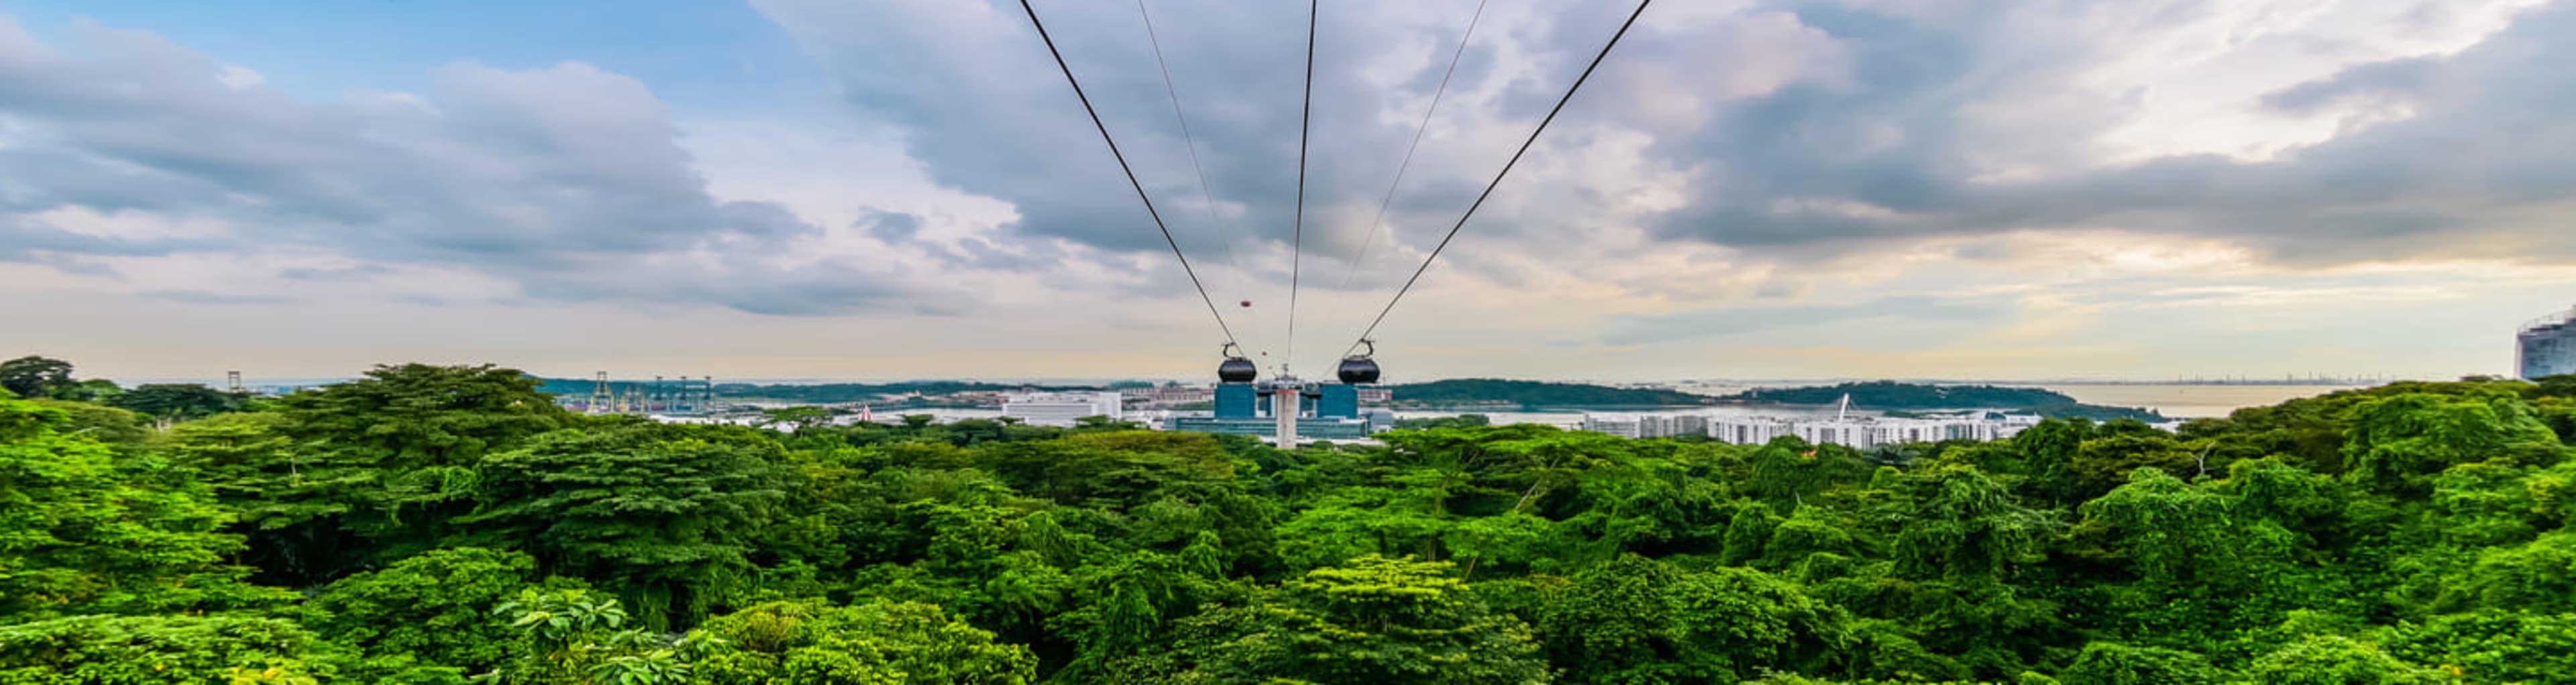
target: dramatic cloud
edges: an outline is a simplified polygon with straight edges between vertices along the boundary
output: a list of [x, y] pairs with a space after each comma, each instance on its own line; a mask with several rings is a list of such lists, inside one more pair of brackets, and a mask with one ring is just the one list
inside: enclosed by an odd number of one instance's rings
[[[509, 280], [536, 298], [714, 303], [751, 311], [800, 314], [847, 312], [881, 306], [906, 294], [884, 264], [845, 258], [815, 262], [791, 258], [823, 237], [821, 230], [771, 203], [719, 201], [709, 196], [664, 107], [639, 81], [575, 63], [525, 72], [459, 64], [439, 72], [434, 96], [366, 92], [328, 103], [299, 102], [209, 58], [145, 33], [80, 25], [74, 52], [44, 45], [13, 23], [0, 23], [0, 119], [7, 122], [0, 163], [0, 259], [34, 261], [39, 251], [55, 255], [132, 256], [224, 251], [252, 253], [284, 246], [340, 254], [363, 262], [327, 273], [338, 278], [364, 277], [396, 264], [462, 268]], [[155, 223], [191, 223], [213, 227], [193, 234], [127, 230]], [[195, 295], [192, 301], [268, 301], [275, 296]], [[309, 281], [326, 271], [287, 268], [280, 276]]]
[[[1800, 13], [1857, 49], [1856, 84], [1804, 83], [1730, 113], [1707, 127], [1668, 139], [1661, 153], [1703, 164], [1689, 206], [1661, 220], [1662, 234], [1757, 250], [1861, 250], [1909, 238], [2033, 229], [2103, 228], [2224, 238], [2257, 248], [2270, 260], [2315, 265], [2429, 257], [2482, 257], [2564, 264], [2576, 260], [2576, 238], [2551, 219], [2576, 191], [2567, 160], [2576, 156], [2576, 124], [2553, 114], [2569, 106], [2576, 79], [2554, 66], [2576, 58], [2564, 37], [2576, 28], [2576, 7], [2562, 5], [2519, 16], [2510, 28], [2454, 55], [2404, 57], [2353, 64], [2336, 74], [2231, 104], [2248, 115], [2329, 121], [2330, 137], [2250, 159], [2190, 149], [2123, 160], [2053, 157], [2094, 148], [2152, 112], [2155, 92], [2149, 89], [2000, 133], [2061, 151], [2031, 153], [1993, 144], [1992, 111], [2030, 104], [1998, 98], [2036, 90], [2087, 91], [2088, 60], [1997, 60], [1994, 51], [2030, 49], [2018, 8], [1975, 25], [1994, 27], [1960, 34], [1947, 25], [1821, 8]], [[2175, 16], [2220, 12], [2221, 3], [2137, 3], [2136, 13], [2176, 25]], [[2139, 33], [2090, 37], [2100, 53], [2138, 49]], [[2257, 33], [2235, 52], [2253, 53], [2297, 36]], [[2441, 32], [2446, 26], [2395, 25], [2389, 31]], [[2214, 117], [2200, 125], [2223, 128], [2236, 122]], [[2067, 18], [2042, 25], [2081, 28]]]

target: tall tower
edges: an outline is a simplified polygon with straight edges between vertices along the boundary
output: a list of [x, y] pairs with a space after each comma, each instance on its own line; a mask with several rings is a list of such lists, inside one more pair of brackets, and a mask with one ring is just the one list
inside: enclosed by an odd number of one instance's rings
[[612, 401], [609, 377], [607, 371], [599, 371], [596, 375], [590, 400], [586, 408], [587, 413], [596, 414], [606, 412]]
[[1294, 449], [1297, 442], [1297, 419], [1301, 413], [1299, 401], [1303, 393], [1303, 383], [1294, 377], [1285, 375], [1285, 371], [1271, 382], [1271, 407], [1276, 423], [1275, 435], [1280, 449]]
[[227, 381], [227, 391], [236, 394], [245, 393], [246, 389], [242, 377], [241, 372], [237, 370], [227, 372], [226, 383]]

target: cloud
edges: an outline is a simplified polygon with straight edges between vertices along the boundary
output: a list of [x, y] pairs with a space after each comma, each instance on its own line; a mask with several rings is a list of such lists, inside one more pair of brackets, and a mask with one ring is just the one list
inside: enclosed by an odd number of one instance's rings
[[[905, 127], [907, 149], [941, 183], [1010, 201], [1019, 212], [1015, 233], [1138, 254], [1162, 250], [1164, 243], [1017, 5], [1007, 2], [884, 1], [859, 3], [764, 0], [754, 5], [787, 30], [844, 89], [852, 106]], [[1303, 6], [1161, 2], [1152, 9], [1215, 205], [1205, 202], [1140, 20], [1132, 9], [1065, 5], [1040, 12], [1181, 245], [1195, 260], [1221, 265], [1243, 258], [1247, 268], [1284, 282], [1293, 227], [1304, 58], [1301, 33], [1280, 29], [1304, 23]], [[1474, 3], [1440, 2], [1328, 7], [1318, 36], [1305, 243], [1310, 258], [1345, 259], [1356, 250]], [[1597, 45], [1625, 15], [1602, 8], [1495, 7], [1469, 49], [1387, 221], [1401, 239], [1422, 250], [1454, 219], [1584, 63], [1575, 43]], [[1661, 82], [1637, 88], [1721, 86], [1713, 98], [1763, 91], [1803, 74], [1796, 52], [1773, 56], [1766, 50], [1823, 38], [1811, 31], [1786, 40], [1749, 27], [1759, 44], [1700, 51], [1690, 57], [1765, 56], [1763, 68], [1720, 77], [1693, 70], [1660, 71]], [[1479, 230], [1506, 235], [1582, 214], [1578, 206], [1527, 216], [1490, 213]], [[1741, 21], [1770, 25], [1796, 23], [1783, 14]]]
[[1916, 296], [1882, 298], [1845, 304], [1742, 306], [1704, 309], [1672, 314], [1615, 317], [1600, 341], [1604, 345], [1623, 346], [1700, 340], [1737, 334], [1871, 320], [1900, 320], [1939, 322], [1996, 321], [2008, 314], [2007, 309], [1995, 303]]
[[[1754, 375], [1804, 359], [1814, 374], [1956, 362], [2073, 372], [2152, 357], [2169, 366], [2296, 363], [2283, 340], [2390, 315], [2474, 325], [2564, 281], [2495, 283], [2499, 270], [2563, 275], [2576, 258], [2569, 107], [2571, 0], [2285, 0], [2011, 3], [1964, 0], [1724, 0], [1656, 4], [1376, 333], [1409, 373], [1616, 372], [1640, 377], [1719, 366]], [[191, 312], [160, 292], [272, 298], [406, 332], [368, 342], [428, 346], [483, 318], [658, 338], [641, 322], [766, 339], [734, 357], [860, 366], [885, 358], [796, 349], [900, 327], [921, 355], [955, 355], [959, 369], [1105, 362], [1132, 364], [1213, 346], [1207, 314], [1025, 18], [1009, 0], [754, 0], [815, 69], [772, 81], [783, 102], [690, 102], [651, 65], [445, 66], [412, 91], [301, 98], [290, 64], [233, 65], [144, 33], [78, 25], [55, 45], [0, 23], [0, 286], [124, 295], [88, 301]], [[1041, 3], [1050, 29], [1235, 333], [1257, 351], [1335, 354], [1428, 254], [1626, 14], [1626, 3], [1492, 3], [1378, 232], [1370, 223], [1475, 0], [1326, 4], [1319, 39], [1302, 254], [1293, 252], [1303, 6], [1149, 0], [1192, 131], [1184, 140], [1133, 6]], [[2476, 368], [2493, 345], [2410, 325], [2422, 368]], [[1075, 326], [1097, 333], [1050, 356], [1000, 354]], [[1291, 260], [1300, 264], [1299, 337], [1282, 345]], [[445, 320], [413, 306], [369, 319], [356, 314], [384, 301], [443, 304]], [[2143, 340], [2215, 356], [2151, 355]], [[2386, 280], [2336, 276], [2382, 267], [2406, 273]], [[1527, 341], [1572, 341], [1542, 357]], [[1785, 351], [1837, 345], [1833, 359]]]
[[[1775, 253], [1864, 251], [1905, 239], [2039, 229], [2094, 229], [2225, 238], [2253, 248], [2275, 262], [2315, 266], [2385, 260], [2472, 257], [2554, 263], [2576, 262], [2576, 238], [2547, 218], [2575, 196], [2576, 123], [2550, 114], [2575, 106], [2576, 77], [2551, 66], [2576, 59], [2564, 36], [2576, 28], [2576, 4], [2562, 3], [2518, 17], [2511, 27], [2455, 54], [2366, 62], [2238, 104], [2246, 109], [2341, 119], [2338, 134], [2261, 160], [2197, 153], [2160, 156], [2124, 164], [2039, 159], [2047, 174], [1998, 174], [1974, 125], [1980, 102], [2039, 83], [2079, 90], [2078, 72], [2019, 62], [1995, 64], [1970, 39], [1939, 24], [1875, 16], [1859, 19], [1826, 9], [1801, 13], [1857, 49], [1857, 89], [1818, 83], [1790, 86], [1669, 144], [1666, 153], [1707, 164], [1688, 206], [1662, 218], [1661, 235]], [[2109, 136], [2143, 106], [2106, 101], [2087, 115], [2014, 133], [2076, 151]]]
[[[130, 255], [239, 251], [278, 246], [327, 251], [367, 265], [331, 273], [298, 269], [279, 274], [290, 279], [369, 277], [391, 264], [460, 268], [513, 281], [531, 297], [715, 305], [788, 315], [860, 311], [901, 298], [903, 279], [885, 263], [851, 259], [820, 265], [802, 264], [825, 232], [773, 203], [716, 200], [682, 146], [668, 110], [641, 82], [579, 63], [510, 71], [463, 62], [439, 70], [432, 94], [357, 93], [332, 102], [303, 102], [263, 86], [254, 75], [143, 32], [113, 30], [83, 21], [71, 33], [77, 53], [45, 45], [10, 21], [0, 20], [0, 113], [14, 132], [0, 157], [0, 260], [29, 260], [31, 254]], [[221, 235], [149, 238], [87, 235], [41, 224], [40, 218], [68, 210], [109, 217], [143, 215], [226, 226]]]
[[140, 294], [146, 297], [190, 304], [273, 304], [292, 302], [291, 298], [263, 295], [241, 295], [195, 291], [148, 291]]
[[396, 272], [392, 268], [377, 264], [362, 264], [353, 266], [325, 268], [303, 267], [289, 267], [278, 270], [278, 276], [288, 279], [303, 281], [337, 281], [358, 280]]

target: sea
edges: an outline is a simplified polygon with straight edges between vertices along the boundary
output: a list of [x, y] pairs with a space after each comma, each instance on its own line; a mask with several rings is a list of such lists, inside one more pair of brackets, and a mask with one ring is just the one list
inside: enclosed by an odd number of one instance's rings
[[2152, 409], [2168, 417], [2183, 418], [2204, 418], [2223, 417], [2240, 408], [2276, 405], [2285, 401], [2364, 387], [2355, 385], [2254, 385], [2214, 384], [2042, 384], [2028, 387], [2040, 387], [2065, 394], [2084, 404]]

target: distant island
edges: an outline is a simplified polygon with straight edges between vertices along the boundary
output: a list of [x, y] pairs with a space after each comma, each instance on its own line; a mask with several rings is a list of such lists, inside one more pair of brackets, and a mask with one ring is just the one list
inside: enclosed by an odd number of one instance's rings
[[2126, 418], [2161, 422], [2163, 415], [2150, 409], [2079, 404], [2072, 396], [2040, 388], [1981, 385], [1938, 385], [1878, 381], [1789, 388], [1757, 388], [1724, 398], [1745, 403], [1816, 405], [1835, 404], [1847, 396], [1855, 407], [1881, 411], [1902, 412], [1932, 410], [1986, 409], [2031, 412], [2053, 417], [2105, 420]]
[[1452, 379], [1391, 386], [1395, 407], [1449, 407], [1479, 405], [1510, 405], [1526, 407], [1657, 407], [1716, 404], [1718, 397], [1663, 389], [1623, 388], [1586, 384], [1494, 379]]

